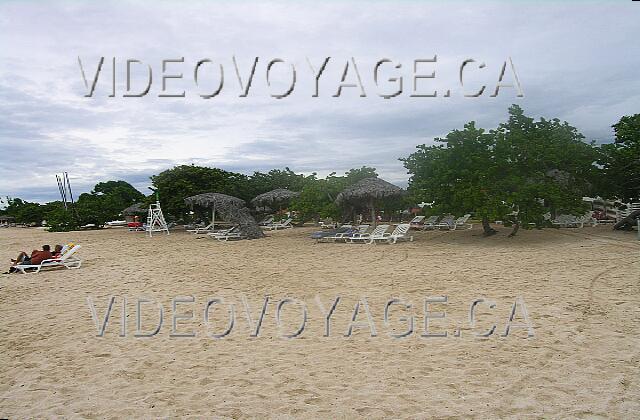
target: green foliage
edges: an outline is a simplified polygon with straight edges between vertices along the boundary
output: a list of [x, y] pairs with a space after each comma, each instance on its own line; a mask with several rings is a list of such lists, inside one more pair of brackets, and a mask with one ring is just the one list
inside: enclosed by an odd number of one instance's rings
[[632, 116], [623, 116], [617, 124], [613, 125], [616, 138], [614, 144], [605, 144], [601, 146], [599, 162], [602, 166], [604, 175], [600, 179], [602, 195], [607, 198], [617, 198], [627, 202], [640, 200], [640, 113]]
[[300, 196], [292, 200], [290, 208], [298, 212], [302, 220], [307, 220], [320, 217], [325, 218], [329, 217], [336, 218], [339, 216], [339, 210], [333, 201], [338, 192], [336, 183], [328, 177], [327, 179], [320, 179], [310, 183], [302, 190]]
[[165, 217], [171, 220], [184, 220], [188, 215], [190, 208], [183, 202], [186, 197], [208, 192], [216, 192], [231, 195], [246, 200], [253, 198], [253, 192], [249, 184], [249, 178], [245, 175], [226, 171], [221, 169], [204, 167], [192, 165], [182, 165], [164, 171], [157, 175], [151, 177], [154, 188], [158, 192]]
[[123, 209], [135, 203], [145, 199], [144, 195], [125, 181], [110, 181], [97, 184], [91, 193], [82, 193], [74, 205], [69, 204], [67, 209], [59, 202], [46, 212], [47, 222], [50, 231], [61, 231], [74, 230], [91, 223], [99, 228], [109, 221], [118, 219]]
[[598, 153], [593, 146], [584, 142], [583, 137], [575, 128], [556, 119], [535, 121], [525, 115], [520, 107], [514, 105], [509, 110], [509, 120], [494, 130], [488, 132], [475, 126], [473, 122], [466, 124], [463, 130], [454, 130], [443, 139], [435, 139], [439, 144], [432, 146], [420, 145], [416, 151], [403, 161], [411, 176], [409, 188], [414, 201], [434, 202], [434, 211], [441, 213], [446, 212], [455, 214], [474, 213], [478, 218], [495, 219], [513, 219], [523, 223], [542, 224], [544, 212], [559, 210], [566, 213], [581, 214], [585, 211], [582, 198], [590, 189], [599, 169], [594, 165]]
[[364, 166], [360, 168], [351, 169], [345, 173], [344, 181], [342, 187], [342, 189], [346, 188], [347, 186], [352, 185], [366, 178], [377, 177], [378, 175], [375, 168]]
[[334, 202], [338, 194], [348, 186], [353, 184], [365, 178], [378, 176], [374, 168], [364, 166], [357, 169], [351, 169], [346, 172], [344, 176], [338, 176], [334, 173], [329, 174], [325, 179], [319, 179], [308, 177], [299, 197], [292, 201], [290, 208], [298, 212], [302, 220], [306, 220], [322, 218], [331, 218], [336, 219], [340, 218], [342, 211]]
[[66, 210], [61, 202], [58, 201], [49, 209], [46, 216], [47, 220], [48, 231], [56, 232], [59, 231], [63, 231], [78, 230], [81, 225], [77, 217], [75, 217], [71, 210]]
[[493, 185], [498, 177], [498, 170], [493, 158], [494, 137], [484, 130], [476, 128], [474, 121], [464, 125], [464, 130], [455, 130], [447, 135], [445, 139], [436, 138], [435, 141], [442, 144], [431, 146], [422, 145], [416, 146], [418, 150], [402, 161], [411, 175], [409, 187], [410, 195], [416, 202], [423, 201], [434, 204], [432, 211], [438, 213], [448, 213], [461, 214], [471, 211], [475, 211], [484, 216], [497, 217], [499, 213], [504, 213], [506, 209], [493, 194]]
[[118, 206], [124, 205], [125, 207], [130, 205], [133, 203], [143, 200], [145, 196], [131, 185], [124, 181], [109, 181], [107, 182], [103, 182], [96, 184], [91, 194], [96, 195], [103, 195], [108, 196], [113, 203]]
[[260, 194], [280, 188], [284, 188], [289, 190], [298, 192], [302, 191], [305, 186], [316, 179], [316, 175], [314, 172], [312, 175], [306, 176], [303, 174], [297, 174], [286, 167], [284, 170], [274, 169], [266, 173], [256, 172], [250, 177], [250, 182], [252, 198]]
[[[186, 165], [172, 168], [152, 177], [153, 184], [159, 194], [165, 217], [176, 220], [187, 220], [191, 209], [183, 202], [186, 197], [207, 192], [218, 192], [238, 197], [248, 202], [254, 197], [265, 192], [280, 188], [301, 192], [301, 195], [290, 203], [290, 209], [298, 211], [303, 221], [315, 217], [339, 217], [340, 211], [333, 202], [338, 193], [346, 186], [366, 177], [376, 176], [375, 169], [365, 167], [350, 170], [343, 176], [330, 175], [325, 179], [318, 179], [315, 173], [307, 176], [293, 172], [289, 168], [272, 170], [266, 173], [256, 172], [251, 176], [229, 172], [220, 169]], [[208, 214], [202, 213], [199, 218], [207, 218]], [[193, 209], [197, 212], [201, 209]]]
[[[597, 148], [585, 142], [583, 136], [573, 127], [556, 119], [534, 121], [515, 105], [510, 108], [508, 121], [489, 131], [479, 128], [472, 122], [440, 139], [433, 146], [419, 145], [414, 153], [402, 160], [411, 175], [409, 190], [410, 194], [405, 200], [389, 200], [376, 205], [382, 210], [395, 210], [405, 207], [408, 202], [434, 202], [433, 207], [424, 211], [431, 214], [448, 213], [457, 214], [474, 213], [477, 218], [510, 220], [542, 226], [545, 212], [581, 214], [584, 210], [582, 195], [599, 195], [627, 200], [640, 198], [640, 114], [622, 117], [614, 127], [617, 142]], [[334, 173], [320, 180], [315, 172], [311, 175], [297, 174], [288, 168], [272, 170], [266, 173], [256, 172], [249, 176], [220, 169], [190, 165], [180, 165], [151, 177], [154, 188], [159, 194], [165, 217], [170, 220], [188, 221], [190, 209], [184, 202], [185, 197], [207, 192], [218, 192], [238, 197], [248, 202], [259, 194], [281, 187], [300, 192], [300, 196], [290, 202], [289, 208], [298, 212], [303, 220], [331, 217], [336, 220], [345, 214], [333, 203], [337, 195], [348, 186], [365, 178], [377, 176], [375, 168], [365, 166], [350, 170], [340, 177]], [[92, 192], [81, 195], [71, 210], [67, 211], [59, 201], [42, 205], [17, 199], [8, 199], [8, 206], [0, 213], [15, 217], [17, 223], [37, 224], [46, 219], [51, 230], [70, 230], [89, 223], [101, 227], [105, 222], [118, 218], [122, 210], [134, 203], [156, 201], [153, 195], [146, 197], [123, 180], [97, 183]], [[361, 208], [349, 211], [366, 211]]]
[[38, 203], [36, 203], [25, 201], [19, 198], [13, 198], [7, 197], [7, 207], [3, 210], [2, 214], [14, 217], [16, 223], [32, 225], [40, 225], [45, 218], [45, 213], [46, 207]]

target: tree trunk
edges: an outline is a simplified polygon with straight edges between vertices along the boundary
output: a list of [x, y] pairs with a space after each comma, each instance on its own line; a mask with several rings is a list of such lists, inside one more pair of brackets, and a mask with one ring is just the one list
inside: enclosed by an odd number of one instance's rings
[[483, 217], [482, 220], [482, 224], [484, 232], [484, 236], [491, 236], [497, 233], [497, 231], [491, 227], [491, 226], [487, 217]]
[[507, 236], [510, 237], [514, 237], [517, 233], [520, 227], [520, 223], [517, 220], [513, 222], [513, 227], [512, 232]]

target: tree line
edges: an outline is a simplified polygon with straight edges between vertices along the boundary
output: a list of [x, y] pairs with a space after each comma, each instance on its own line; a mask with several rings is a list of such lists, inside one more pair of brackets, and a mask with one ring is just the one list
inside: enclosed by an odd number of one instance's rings
[[434, 205], [428, 210], [435, 213], [448, 212], [456, 214], [472, 213], [481, 221], [486, 235], [496, 233], [490, 226], [490, 220], [506, 220], [514, 225], [513, 235], [521, 227], [541, 227], [548, 223], [545, 217], [546, 213], [582, 215], [587, 209], [583, 196], [617, 199], [628, 202], [640, 198], [640, 114], [623, 117], [614, 127], [615, 143], [598, 146], [593, 142], [586, 142], [584, 136], [574, 127], [557, 119], [534, 119], [525, 115], [520, 106], [514, 105], [509, 108], [509, 119], [494, 129], [488, 130], [476, 127], [474, 122], [467, 123], [462, 130], [454, 130], [445, 137], [435, 139], [436, 145], [419, 145], [414, 153], [402, 160], [410, 175], [409, 188], [415, 200], [423, 200]]
[[159, 197], [165, 217], [170, 221], [179, 222], [188, 222], [209, 217], [209, 213], [198, 208], [192, 209], [185, 204], [184, 198], [206, 192], [217, 192], [238, 197], [248, 202], [257, 195], [280, 187], [299, 192], [300, 196], [289, 204], [289, 209], [296, 211], [302, 220], [330, 217], [339, 218], [342, 211], [333, 203], [338, 193], [348, 186], [364, 178], [378, 176], [374, 168], [364, 167], [350, 170], [342, 176], [332, 173], [322, 180], [314, 173], [309, 175], [297, 174], [288, 168], [272, 170], [266, 173], [256, 172], [251, 176], [215, 168], [192, 165], [179, 165], [151, 177], [151, 181], [153, 192], [146, 196], [125, 181], [98, 182], [91, 192], [81, 194], [73, 205], [64, 206], [63, 201], [54, 201], [44, 204], [30, 202], [17, 198], [7, 198], [8, 206], [0, 211], [0, 215], [13, 216], [17, 224], [40, 225], [44, 220], [51, 231], [74, 230], [86, 225], [103, 226], [109, 221], [121, 219], [123, 209], [140, 202], [145, 208]]
[[[386, 210], [399, 210], [423, 202], [430, 203], [423, 211], [427, 214], [453, 213], [458, 214], [471, 213], [482, 222], [486, 235], [494, 233], [490, 223], [495, 220], [504, 220], [514, 225], [513, 235], [521, 227], [543, 227], [547, 222], [544, 217], [547, 212], [581, 215], [586, 209], [582, 196], [598, 196], [627, 202], [640, 199], [640, 114], [622, 117], [613, 127], [616, 139], [613, 143], [600, 145], [586, 141], [576, 128], [558, 119], [534, 119], [525, 115], [520, 106], [512, 105], [507, 121], [492, 129], [479, 128], [473, 121], [435, 141], [435, 145], [419, 145], [414, 153], [401, 159], [410, 177], [406, 199], [376, 203], [376, 207]], [[203, 211], [193, 215], [183, 198], [205, 192], [217, 192], [236, 196], [248, 202], [257, 195], [278, 188], [286, 188], [301, 194], [289, 204], [289, 210], [295, 210], [302, 221], [329, 217], [338, 219], [365, 208], [341, 209], [333, 202], [340, 191], [364, 178], [377, 176], [376, 169], [369, 167], [354, 168], [341, 175], [334, 172], [324, 178], [296, 173], [287, 168], [247, 175], [216, 168], [191, 165], [179, 165], [151, 177], [152, 188], [159, 197], [166, 217], [171, 221], [184, 222], [207, 217]], [[146, 205], [155, 201], [156, 194], [145, 195], [125, 181], [98, 182], [91, 192], [80, 195], [74, 206], [66, 209], [59, 200], [43, 204], [28, 202], [19, 198], [8, 198], [8, 205], [0, 214], [14, 217], [17, 223], [38, 225], [45, 219], [51, 230], [71, 230], [89, 224], [102, 227], [107, 221], [119, 219], [123, 209], [135, 203]]]

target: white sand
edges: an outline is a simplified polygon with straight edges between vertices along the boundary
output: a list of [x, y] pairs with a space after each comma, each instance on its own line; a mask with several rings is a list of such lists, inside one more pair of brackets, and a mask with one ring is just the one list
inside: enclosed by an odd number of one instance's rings
[[[42, 416], [110, 418], [196, 415], [226, 417], [397, 417], [414, 418], [455, 416], [500, 417], [635, 417], [640, 410], [640, 244], [633, 233], [612, 232], [609, 227], [522, 232], [510, 240], [504, 234], [482, 239], [478, 231], [417, 233], [415, 242], [388, 246], [313, 244], [307, 228], [273, 233], [265, 240], [219, 243], [178, 232], [150, 239], [120, 230], [54, 234], [35, 229], [0, 229], [0, 261], [8, 262], [18, 250], [72, 240], [82, 245], [83, 268], [28, 275], [0, 275], [0, 417]], [[235, 328], [226, 339], [209, 339], [202, 315], [206, 299], [221, 296], [237, 304]], [[299, 339], [282, 339], [274, 318], [277, 301], [287, 296], [303, 300], [308, 304], [308, 326]], [[163, 303], [166, 320], [157, 337], [135, 338], [135, 299], [144, 295]], [[386, 300], [398, 296], [413, 303], [417, 331], [406, 339], [390, 339], [388, 332], [404, 328], [399, 307], [392, 311], [392, 328], [386, 328], [382, 319]], [[423, 298], [448, 295], [448, 305], [434, 305], [432, 311], [446, 310], [446, 320], [432, 320], [433, 331], [448, 331], [448, 338], [422, 338]], [[509, 337], [500, 337], [516, 296], [524, 298], [536, 336], [529, 339], [525, 329], [515, 329]], [[366, 296], [378, 334], [375, 338], [363, 327], [350, 338], [343, 337], [357, 299]], [[196, 331], [196, 338], [171, 338], [171, 299], [177, 296], [194, 296], [197, 302], [180, 306], [180, 314], [194, 309], [195, 320], [180, 322], [179, 331]], [[246, 295], [256, 317], [265, 294], [272, 296], [259, 338], [251, 338], [240, 297]], [[86, 298], [92, 296], [102, 317], [110, 294], [118, 296], [105, 336], [98, 338]], [[332, 319], [332, 335], [323, 338], [324, 320], [313, 298], [319, 294], [326, 306], [336, 296], [343, 296]], [[482, 305], [478, 321], [482, 328], [471, 329], [468, 324], [469, 305], [478, 297], [487, 297], [498, 304], [493, 311]], [[283, 322], [289, 332], [295, 329], [300, 320], [298, 307], [285, 306]], [[119, 337], [122, 295], [128, 297], [127, 337]], [[498, 332], [484, 341], [472, 335], [496, 321]], [[224, 330], [224, 311], [216, 310], [214, 331]], [[152, 329], [151, 306], [143, 320]], [[457, 325], [462, 325], [462, 338], [452, 336]]]

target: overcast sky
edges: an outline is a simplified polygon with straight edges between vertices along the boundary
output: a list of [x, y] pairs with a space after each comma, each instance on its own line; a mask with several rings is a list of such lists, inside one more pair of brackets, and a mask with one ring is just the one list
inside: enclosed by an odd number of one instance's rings
[[[640, 3], [628, 1], [540, 3], [418, 2], [283, 2], [267, 5], [248, 2], [84, 2], [6, 2], [0, 5], [0, 195], [43, 201], [57, 199], [56, 173], [68, 171], [76, 194], [90, 190], [96, 182], [122, 178], [148, 194], [149, 176], [178, 164], [193, 163], [246, 173], [288, 167], [297, 172], [323, 175], [365, 165], [376, 167], [383, 178], [404, 186], [409, 178], [398, 158], [473, 119], [481, 127], [492, 128], [506, 119], [508, 105], [516, 102], [534, 117], [560, 118], [579, 128], [589, 141], [610, 142], [613, 134], [611, 127], [621, 116], [640, 112]], [[126, 59], [137, 59], [151, 66], [153, 77], [149, 93], [143, 98], [123, 97], [126, 86]], [[524, 94], [522, 99], [515, 88], [501, 88], [497, 97], [491, 97], [503, 64], [510, 56]], [[346, 87], [335, 97], [345, 65], [353, 56], [367, 97], [357, 87]], [[185, 91], [185, 98], [158, 97], [162, 87], [162, 60], [184, 57], [184, 63], [168, 64], [166, 74], [183, 73], [183, 78], [167, 80], [168, 93]], [[411, 97], [414, 59], [433, 59], [437, 54], [437, 62], [419, 64], [418, 74], [435, 73], [435, 78], [418, 80], [418, 93], [439, 92], [437, 97]], [[101, 56], [106, 58], [92, 97], [84, 97], [87, 92], [78, 61], [80, 56], [90, 85]], [[255, 58], [259, 57], [249, 95], [243, 97], [233, 61], [234, 55], [244, 84]], [[146, 74], [144, 65], [133, 65], [131, 83], [134, 94], [144, 89]], [[314, 78], [307, 57], [317, 71], [325, 57], [331, 57], [318, 85], [319, 96], [314, 98]], [[396, 85], [387, 79], [403, 76], [403, 94], [386, 100], [378, 94], [393, 92]], [[291, 63], [296, 69], [296, 84], [290, 95], [280, 100], [269, 96], [286, 91], [291, 79]], [[218, 96], [203, 100], [198, 94], [215, 91], [219, 82], [219, 65], [223, 66], [224, 82]], [[376, 62], [385, 57], [402, 66], [382, 65], [377, 87], [373, 77]], [[111, 58], [116, 57], [116, 96], [111, 98]], [[463, 89], [457, 74], [465, 59], [477, 60], [465, 68]], [[193, 73], [198, 60], [212, 59], [200, 68], [198, 87], [194, 82]], [[269, 87], [266, 83], [267, 64], [276, 57], [286, 61], [272, 66]], [[487, 88], [481, 97], [464, 98], [484, 84]], [[503, 83], [514, 83], [513, 72], [508, 64]], [[358, 81], [351, 63], [345, 82]]]

